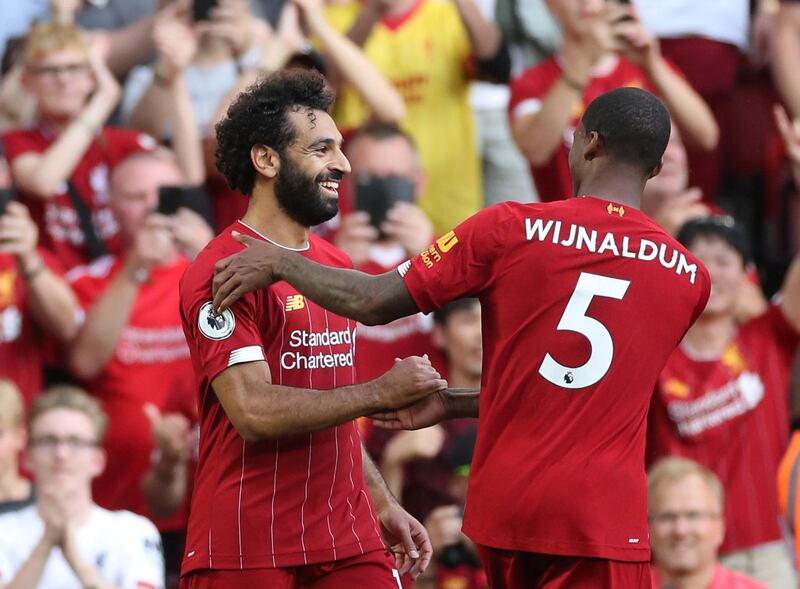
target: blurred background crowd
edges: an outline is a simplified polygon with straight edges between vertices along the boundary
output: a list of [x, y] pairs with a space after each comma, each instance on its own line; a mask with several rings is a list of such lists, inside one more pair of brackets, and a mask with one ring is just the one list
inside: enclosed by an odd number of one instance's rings
[[[800, 440], [791, 437], [800, 420], [795, 354], [800, 335], [800, 190], [800, 2], [767, 0], [250, 0], [0, 0], [0, 504], [0, 587], [90, 586], [100, 577], [120, 588], [176, 586], [197, 444], [195, 385], [178, 309], [178, 280], [197, 252], [245, 211], [247, 198], [229, 188], [215, 167], [215, 126], [238, 93], [262, 75], [288, 67], [321, 71], [336, 96], [334, 112], [353, 171], [340, 192], [340, 214], [315, 231], [348, 253], [356, 267], [372, 274], [391, 270], [480, 209], [506, 201], [551, 201], [572, 196], [567, 157], [575, 124], [592, 98], [620, 86], [639, 86], [660, 95], [674, 118], [662, 173], [647, 184], [643, 211], [697, 254], [710, 270], [714, 291], [705, 312], [666, 366], [653, 397], [649, 427], [650, 519], [656, 587], [798, 587], [794, 532], [799, 523]], [[362, 436], [391, 489], [409, 511], [426, 524], [435, 547], [434, 565], [412, 585], [418, 589], [479, 589], [487, 586], [476, 553], [459, 528], [476, 426], [471, 420], [454, 421], [415, 432], [387, 432], [362, 419]], [[358, 327], [357, 372], [362, 381], [387, 371], [396, 357], [427, 353], [452, 387], [480, 387], [482, 350], [479, 301], [464, 298], [429, 316], [418, 314], [384, 326]]]

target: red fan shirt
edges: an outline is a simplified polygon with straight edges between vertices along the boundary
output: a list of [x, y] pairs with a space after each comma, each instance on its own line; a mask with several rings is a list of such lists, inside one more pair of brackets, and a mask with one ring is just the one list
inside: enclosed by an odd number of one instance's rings
[[726, 535], [720, 553], [748, 548], [781, 539], [780, 514], [775, 483], [779, 464], [789, 441], [788, 393], [790, 373], [799, 335], [784, 317], [778, 306], [772, 306], [766, 313], [741, 326], [721, 358], [694, 358], [682, 346], [674, 351], [659, 378], [649, 417], [648, 444], [648, 463], [662, 456], [683, 456], [699, 462], [717, 474], [725, 490], [725, 513]]
[[[120, 254], [122, 245], [118, 225], [109, 206], [109, 178], [112, 168], [132, 154], [153, 149], [158, 145], [152, 137], [130, 130], [104, 127], [78, 163], [70, 179], [75, 188], [90, 210], [95, 233], [104, 244], [108, 254]], [[85, 240], [77, 212], [69, 196], [66, 181], [53, 198], [45, 199], [32, 195], [21, 194], [21, 200], [29, 209], [40, 230], [40, 244], [53, 253], [66, 270], [90, 262], [85, 246]], [[29, 153], [44, 153], [53, 143], [57, 137], [45, 128], [10, 131], [2, 136], [6, 156], [10, 165], [19, 156]]]
[[[8, 254], [0, 254], [0, 379], [7, 379], [13, 382], [21, 392], [27, 407], [41, 391], [43, 382], [44, 350], [43, 338], [46, 336], [32, 318], [28, 302], [25, 281], [19, 271], [14, 257]], [[53, 272], [61, 273], [56, 261], [43, 250], [40, 254]]]
[[[571, 121], [564, 131], [562, 144], [556, 150], [548, 162], [540, 166], [531, 166], [531, 170], [540, 199], [545, 202], [569, 198], [574, 194], [568, 163], [568, 153], [573, 140], [573, 134], [587, 106], [597, 97], [612, 90], [622, 87], [637, 87], [653, 91], [643, 70], [620, 57], [608, 70], [594, 72], [580, 99], [572, 106]], [[537, 113], [541, 109], [542, 101], [563, 73], [563, 62], [559, 55], [549, 58], [526, 70], [511, 83], [511, 94], [509, 110], [512, 121], [520, 117]]]
[[[174, 263], [151, 271], [149, 280], [140, 286], [127, 322], [116, 344], [113, 354], [98, 377], [86, 384], [87, 390], [101, 401], [110, 421], [103, 444], [109, 459], [104, 472], [94, 481], [93, 496], [98, 505], [111, 510], [125, 509], [149, 516], [149, 510], [141, 488], [141, 480], [150, 467], [153, 444], [150, 424], [143, 410], [145, 403], [153, 403], [163, 412], [176, 403], [175, 398], [192, 399], [194, 395], [192, 366], [180, 319], [178, 281], [189, 264], [186, 259], [180, 258]], [[67, 276], [82, 306], [88, 311], [103, 295], [111, 283], [124, 266], [124, 259], [106, 255], [87, 266], [74, 268]], [[176, 519], [159, 522], [166, 529], [180, 528], [183, 514]]]
[[478, 296], [482, 306], [483, 364], [479, 425], [463, 529], [478, 544], [503, 549], [640, 562], [649, 560], [645, 469], [644, 464], [646, 417], [653, 386], [669, 355], [705, 305], [711, 287], [706, 269], [685, 249], [640, 211], [590, 196], [543, 204], [501, 203], [476, 214], [398, 270], [419, 309], [426, 313], [458, 297]]
[[[182, 574], [198, 569], [280, 568], [338, 560], [384, 548], [371, 502], [366, 489], [361, 466], [361, 441], [354, 421], [313, 433], [247, 443], [232, 426], [211, 386], [213, 379], [231, 365], [244, 362], [267, 361], [274, 384], [323, 390], [349, 385], [355, 381], [355, 322], [332, 314], [301, 295], [284, 281], [243, 297], [222, 315], [215, 315], [210, 297], [214, 263], [242, 249], [242, 245], [231, 237], [231, 228], [261, 240], [262, 236], [239, 221], [212, 240], [187, 271], [181, 282], [181, 314], [194, 365], [200, 416], [200, 448]], [[308, 247], [301, 254], [322, 264], [339, 267], [351, 266], [343, 252], [311, 234]]]

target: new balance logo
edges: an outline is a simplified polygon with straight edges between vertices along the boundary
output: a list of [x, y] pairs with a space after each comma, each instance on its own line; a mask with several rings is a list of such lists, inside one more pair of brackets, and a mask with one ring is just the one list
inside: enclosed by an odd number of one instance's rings
[[305, 301], [303, 295], [297, 294], [299, 295], [291, 295], [287, 296], [285, 310], [290, 311], [300, 310], [305, 308]]

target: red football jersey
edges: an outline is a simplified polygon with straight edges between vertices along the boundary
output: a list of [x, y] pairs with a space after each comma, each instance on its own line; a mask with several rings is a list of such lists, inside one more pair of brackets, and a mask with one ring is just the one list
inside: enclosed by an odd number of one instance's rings
[[[126, 509], [151, 517], [141, 487], [141, 480], [149, 468], [153, 445], [151, 427], [143, 409], [145, 403], [152, 403], [164, 412], [168, 401], [174, 404], [176, 397], [194, 398], [192, 367], [188, 347], [184, 338], [179, 309], [178, 282], [189, 262], [181, 257], [176, 263], [152, 270], [148, 281], [141, 285], [125, 326], [110, 359], [99, 376], [86, 384], [87, 390], [101, 401], [110, 421], [103, 444], [108, 454], [108, 462], [104, 472], [93, 483], [93, 497], [100, 506], [111, 510]], [[106, 255], [87, 266], [74, 268], [67, 276], [82, 306], [87, 310], [95, 304], [124, 265], [124, 259]], [[175, 520], [166, 520], [164, 529], [181, 528], [181, 515]]]
[[786, 320], [778, 306], [772, 306], [766, 313], [739, 327], [737, 334], [721, 358], [694, 358], [681, 345], [670, 357], [659, 379], [649, 418], [648, 445], [648, 463], [662, 456], [677, 455], [693, 459], [716, 473], [724, 486], [726, 536], [720, 551], [724, 553], [782, 539], [780, 516], [775, 482], [781, 458], [788, 444], [789, 428], [788, 403], [789, 378], [799, 336]]
[[591, 196], [543, 204], [502, 203], [476, 214], [398, 270], [420, 310], [428, 312], [455, 298], [479, 296], [482, 308], [483, 368], [478, 435], [470, 476], [464, 530], [476, 543], [494, 548], [640, 562], [649, 560], [644, 459], [646, 416], [653, 387], [669, 355], [705, 305], [710, 289], [707, 270], [685, 249], [640, 211]]
[[[109, 178], [111, 169], [133, 153], [154, 149], [158, 144], [150, 136], [130, 130], [104, 127], [96, 139], [89, 147], [75, 169], [70, 179], [76, 189], [91, 211], [95, 232], [105, 245], [108, 254], [120, 254], [122, 245], [118, 225], [109, 206]], [[67, 183], [63, 182], [56, 197], [46, 199], [22, 193], [21, 200], [29, 209], [39, 228], [41, 245], [53, 253], [66, 270], [90, 262], [85, 247], [85, 241], [77, 213], [68, 194]], [[50, 131], [40, 128], [8, 132], [2, 136], [6, 156], [10, 164], [18, 157], [27, 153], [44, 153], [57, 138]]]
[[[530, 166], [538, 193], [543, 202], [569, 198], [574, 194], [568, 163], [568, 152], [573, 140], [573, 134], [587, 106], [598, 96], [620, 87], [637, 87], [653, 91], [650, 84], [642, 69], [621, 58], [609, 70], [594, 72], [580, 99], [573, 105], [571, 122], [564, 132], [563, 143], [554, 153], [550, 160], [542, 166]], [[541, 102], [562, 74], [563, 62], [561, 56], [553, 56], [526, 70], [511, 83], [511, 96], [509, 104], [509, 111], [512, 121], [519, 117], [538, 112], [541, 107]]]
[[[431, 335], [433, 324], [433, 317], [418, 312], [417, 314], [401, 318], [387, 324], [374, 326], [358, 325], [358, 344], [356, 358], [356, 370], [358, 382], [368, 381], [378, 377], [390, 369], [394, 363], [394, 358], [403, 358], [414, 355], [420, 356], [427, 354], [433, 365], [439, 372], [443, 374], [444, 363], [441, 351], [434, 346]], [[387, 252], [377, 249], [366, 262], [357, 269], [370, 274], [382, 274], [394, 268], [407, 257], [402, 249], [398, 246], [398, 252]]]
[[[43, 338], [46, 336], [34, 321], [29, 309], [25, 282], [19, 271], [14, 257], [8, 254], [0, 254], [0, 379], [8, 379], [15, 383], [22, 395], [27, 407], [41, 391], [43, 382], [44, 346]], [[56, 261], [43, 250], [40, 254], [53, 272], [61, 273]]]
[[[187, 271], [181, 282], [181, 311], [194, 365], [200, 416], [200, 448], [182, 574], [198, 569], [263, 568], [287, 567], [338, 560], [384, 548], [362, 473], [360, 436], [354, 421], [309, 434], [246, 443], [223, 411], [210, 383], [231, 364], [266, 360], [274, 384], [315, 389], [327, 389], [354, 384], [355, 322], [335, 315], [306, 299], [284, 281], [243, 297], [221, 316], [214, 315], [211, 295], [214, 263], [242, 249], [242, 245], [231, 237], [232, 229], [259, 239], [264, 237], [239, 221], [212, 240]], [[301, 254], [324, 265], [351, 267], [346, 255], [326, 242], [310, 234], [308, 247]]]

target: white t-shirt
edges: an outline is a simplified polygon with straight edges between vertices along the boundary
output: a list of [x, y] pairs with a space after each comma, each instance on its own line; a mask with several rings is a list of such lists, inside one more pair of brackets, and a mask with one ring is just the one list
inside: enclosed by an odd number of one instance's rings
[[699, 36], [734, 45], [745, 51], [748, 44], [749, 18], [749, 0], [635, 0], [635, 4], [647, 29], [659, 38], [676, 38], [688, 36]]
[[[164, 564], [159, 533], [153, 524], [145, 518], [127, 511], [110, 511], [94, 506], [87, 522], [76, 531], [76, 541], [81, 555], [86, 562], [97, 568], [103, 579], [121, 589], [164, 589]], [[26, 561], [41, 538], [44, 531], [44, 524], [34, 505], [20, 510], [0, 515], [0, 586], [7, 585]], [[68, 564], [59, 548], [53, 548], [37, 589], [83, 589], [82, 585]]]

